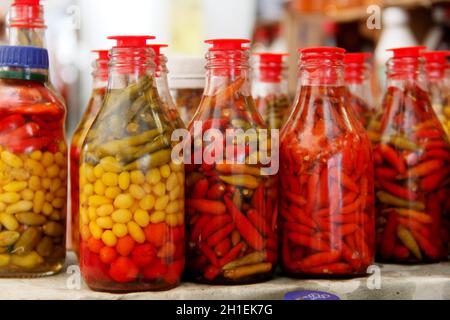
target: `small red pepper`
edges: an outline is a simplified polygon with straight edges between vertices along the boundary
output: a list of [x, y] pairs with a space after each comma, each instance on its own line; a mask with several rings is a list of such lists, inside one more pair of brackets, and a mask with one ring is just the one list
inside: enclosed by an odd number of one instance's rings
[[41, 137], [43, 138], [33, 138], [15, 142], [14, 141], [10, 143], [6, 143], [7, 148], [12, 152], [15, 153], [28, 153], [37, 150], [42, 150], [50, 145], [54, 139], [46, 137]]
[[290, 241], [291, 241], [295, 244], [303, 246], [319, 251], [328, 251], [331, 249], [330, 248], [329, 244], [319, 239], [314, 238], [311, 236], [307, 236], [307, 235], [290, 232], [288, 235]]
[[196, 211], [202, 214], [221, 215], [225, 214], [226, 213], [226, 209], [225, 205], [221, 202], [217, 201], [202, 199], [188, 199], [187, 198], [186, 203], [187, 206], [192, 208]]
[[240, 242], [234, 247], [221, 259], [220, 260], [220, 266], [223, 266], [233, 261], [237, 258], [244, 248], [244, 246], [245, 246], [243, 242]]
[[229, 197], [225, 196], [224, 198], [225, 204], [235, 223], [237, 229], [241, 235], [246, 241], [250, 246], [256, 250], [262, 250], [264, 247], [264, 239], [260, 233], [240, 211], [235, 205]]
[[200, 199], [205, 198], [206, 195], [209, 187], [208, 179], [204, 178], [202, 179], [201, 179], [195, 184], [193, 192], [191, 193], [191, 197], [194, 199]]
[[25, 119], [20, 115], [15, 114], [7, 117], [1, 120], [0, 121], [0, 134], [4, 134], [12, 131], [24, 125], [25, 123]]
[[385, 144], [379, 144], [379, 149], [383, 156], [400, 174], [404, 174], [406, 171], [406, 166], [403, 159], [398, 155], [396, 151], [389, 146]]
[[35, 137], [38, 133], [40, 128], [36, 123], [30, 122], [4, 135], [0, 136], [0, 144], [3, 144], [17, 142], [26, 139]]
[[208, 246], [213, 247], [219, 243], [223, 240], [235, 230], [235, 227], [233, 223], [230, 223], [219, 230], [217, 231], [208, 238], [207, 241]]

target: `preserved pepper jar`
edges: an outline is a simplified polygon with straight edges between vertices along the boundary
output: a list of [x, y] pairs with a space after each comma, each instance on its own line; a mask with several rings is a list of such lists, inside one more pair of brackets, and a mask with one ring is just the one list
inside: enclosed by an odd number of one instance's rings
[[383, 107], [384, 113], [378, 126], [379, 142], [374, 145], [376, 189], [377, 230], [377, 256], [381, 261], [392, 262], [417, 262], [438, 261], [448, 254], [443, 242], [449, 232], [442, 227], [442, 217], [445, 213], [448, 191], [450, 150], [446, 135], [432, 107], [426, 88], [421, 52], [424, 47], [407, 47], [409, 48], [393, 49], [393, 57], [388, 62], [387, 91], [384, 98]]
[[[206, 41], [211, 47], [207, 55], [207, 82], [203, 99], [197, 112], [189, 127], [192, 138], [191, 164], [186, 164], [186, 205], [189, 236], [188, 243], [188, 275], [196, 281], [217, 284], [237, 284], [261, 281], [272, 276], [277, 260], [277, 236], [276, 232], [277, 192], [276, 179], [272, 176], [262, 174], [262, 166], [258, 153], [254, 153], [248, 142], [238, 135], [226, 143], [225, 139], [217, 138], [215, 152], [222, 154], [223, 161], [215, 155], [213, 159], [201, 159], [197, 162], [197, 156], [204, 154], [211, 145], [203, 145], [202, 141], [211, 129], [220, 133], [252, 130], [256, 131], [265, 128], [264, 122], [256, 110], [250, 90], [248, 49], [241, 46], [250, 40], [228, 39]], [[264, 147], [259, 134], [256, 138], [260, 148]]]
[[292, 276], [345, 276], [365, 274], [368, 266], [373, 263], [375, 247], [373, 162], [370, 141], [362, 126], [345, 100], [344, 69], [344, 49], [324, 47], [300, 50], [298, 101], [280, 135], [280, 178], [281, 184], [280, 207], [281, 261], [283, 271]]
[[70, 173], [71, 195], [71, 248], [79, 256], [79, 243], [80, 239], [79, 228], [79, 162], [81, 149], [87, 133], [100, 109], [106, 92], [108, 77], [109, 50], [96, 50], [95, 52], [98, 56], [93, 65], [94, 70], [92, 74], [93, 78], [93, 87], [87, 107], [73, 135], [70, 150]]
[[447, 61], [446, 57], [450, 55], [450, 51], [431, 51], [423, 53], [423, 57], [425, 58], [425, 73], [427, 77], [428, 89], [430, 95], [432, 106], [442, 125], [448, 137], [450, 136], [450, 84], [445, 78], [445, 72], [447, 68]]
[[184, 266], [185, 231], [184, 224], [184, 165], [171, 162], [171, 139], [172, 127], [163, 111], [162, 103], [156, 88], [154, 54], [145, 42], [151, 36], [118, 36], [109, 38], [117, 40], [117, 45], [111, 50], [108, 88], [103, 104], [86, 137], [80, 157], [80, 264], [83, 278], [91, 289], [101, 291], [122, 292], [170, 289], [178, 285]]
[[288, 90], [287, 69], [282, 58], [288, 54], [264, 53], [259, 53], [257, 62], [254, 68], [255, 74], [253, 78], [252, 93], [255, 100], [257, 109], [260, 113], [269, 128], [280, 129], [285, 120], [286, 114], [290, 106]]
[[161, 48], [168, 47], [168, 45], [160, 44], [150, 44], [149, 47], [155, 52], [156, 78], [156, 83], [158, 92], [163, 104], [164, 108], [164, 112], [167, 114], [171, 124], [176, 128], [185, 128], [184, 122], [181, 118], [173, 99], [171, 95], [168, 83], [168, 78], [167, 57], [161, 53]]
[[45, 33], [46, 27], [44, 19], [44, 12], [43, 7], [40, 3], [40, 0], [15, 0], [11, 6], [9, 14], [9, 44], [17, 46], [29, 46], [40, 47], [42, 48], [46, 46], [45, 41]]
[[375, 114], [374, 102], [372, 96], [372, 90], [369, 64], [367, 63], [367, 59], [371, 57], [371, 54], [367, 53], [347, 53], [344, 58], [345, 70], [345, 82], [347, 90], [347, 102], [354, 111], [356, 116], [365, 128], [369, 128], [368, 127], [372, 118]]
[[1, 46], [0, 51], [0, 225], [0, 276], [34, 277], [54, 274], [63, 268], [65, 257], [65, 234], [67, 191], [67, 148], [64, 136], [65, 107], [47, 86], [48, 68], [48, 50], [31, 47]]
[[191, 57], [183, 57], [181, 58], [173, 58], [169, 61], [170, 75], [169, 81], [172, 94], [181, 117], [186, 126], [191, 122], [200, 103], [204, 91], [205, 83], [204, 60], [203, 58]]

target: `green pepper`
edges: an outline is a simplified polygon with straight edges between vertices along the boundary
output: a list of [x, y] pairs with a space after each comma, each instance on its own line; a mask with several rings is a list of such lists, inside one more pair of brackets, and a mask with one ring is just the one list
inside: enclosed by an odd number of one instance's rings
[[170, 162], [171, 158], [171, 149], [164, 149], [154, 153], [146, 155], [132, 162], [124, 167], [124, 171], [129, 171], [146, 168], [147, 170], [152, 168], [159, 167]]
[[163, 132], [159, 129], [153, 129], [136, 136], [132, 136], [119, 140], [114, 140], [103, 144], [98, 147], [97, 151], [101, 156], [114, 155], [120, 153], [122, 149], [126, 149], [132, 146], [138, 146], [143, 144], [153, 139]]
[[170, 138], [166, 135], [158, 135], [153, 141], [148, 143], [144, 145], [140, 145], [135, 147], [129, 147], [122, 150], [117, 156], [118, 160], [124, 162], [130, 162], [140, 158], [145, 155], [151, 153], [155, 152], [166, 147], [170, 146]]
[[266, 257], [266, 256], [264, 252], [253, 252], [239, 259], [233, 261], [225, 265], [222, 269], [225, 270], [235, 269], [235, 268], [247, 265], [256, 264], [264, 261]]
[[414, 254], [418, 260], [422, 260], [422, 255], [420, 249], [420, 248], [411, 232], [402, 226], [400, 224], [397, 228], [397, 235], [398, 237], [405, 246], [406, 247]]
[[421, 211], [425, 209], [425, 206], [423, 202], [405, 200], [392, 195], [390, 193], [383, 191], [378, 191], [376, 195], [380, 202], [398, 207], [408, 208], [417, 210]]
[[258, 187], [259, 183], [257, 178], [253, 176], [249, 175], [231, 175], [229, 176], [219, 176], [220, 179], [226, 183], [231, 185], [240, 186], [249, 189], [255, 189]]
[[391, 138], [390, 136], [388, 143], [397, 148], [398, 149], [402, 149], [412, 151], [417, 151], [421, 149], [418, 145], [406, 138], [401, 136], [392, 136]]

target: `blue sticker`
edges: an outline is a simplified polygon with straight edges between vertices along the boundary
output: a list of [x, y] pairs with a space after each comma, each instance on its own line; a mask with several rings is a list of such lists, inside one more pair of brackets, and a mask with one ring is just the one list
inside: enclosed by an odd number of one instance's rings
[[317, 291], [312, 291], [304, 290], [306, 291], [301, 291], [289, 292], [285, 294], [284, 299], [285, 300], [339, 300], [341, 299], [337, 296], [333, 294], [325, 292]]

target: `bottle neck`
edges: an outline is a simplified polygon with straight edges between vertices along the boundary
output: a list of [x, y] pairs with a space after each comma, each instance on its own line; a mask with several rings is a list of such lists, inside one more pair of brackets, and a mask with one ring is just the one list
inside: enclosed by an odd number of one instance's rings
[[155, 74], [154, 54], [152, 50], [144, 47], [128, 48], [113, 48], [111, 52], [111, 60], [109, 64], [109, 80], [108, 89], [123, 89], [134, 83], [141, 81], [144, 77], [154, 78]]
[[387, 86], [401, 87], [407, 84], [415, 83], [421, 85], [425, 85], [425, 79], [423, 70], [424, 66], [423, 59], [415, 57], [401, 57], [399, 58], [392, 58], [388, 61], [387, 66]]
[[46, 27], [44, 19], [44, 10], [42, 5], [26, 5], [22, 4], [18, 5], [16, 4], [11, 7], [9, 14], [9, 44], [13, 45], [32, 46], [44, 48], [46, 47], [46, 42], [45, 33]]
[[255, 65], [253, 75], [252, 88], [252, 92], [254, 96], [261, 97], [269, 95], [281, 96], [282, 95], [287, 95], [288, 93], [287, 69], [285, 65], [281, 63], [265, 62], [261, 61]]
[[325, 54], [321, 53], [320, 55], [313, 53], [303, 53], [300, 59], [298, 74], [299, 86], [321, 86], [340, 87], [345, 85], [344, 76], [343, 54], [338, 54], [334, 53], [330, 54]]
[[0, 67], [0, 79], [9, 79], [24, 80], [44, 83], [48, 81], [48, 69], [33, 69], [13, 67]]
[[93, 88], [96, 89], [105, 88], [107, 87], [108, 79], [108, 60], [96, 60], [93, 64], [93, 70], [92, 74], [93, 80]]
[[446, 64], [441, 63], [437, 62], [430, 62], [425, 64], [425, 75], [426, 73], [427, 80], [433, 82], [444, 81], [446, 76], [446, 68], [447, 68]]
[[230, 50], [222, 51], [216, 50], [218, 51], [210, 51], [207, 55], [205, 96], [212, 96], [216, 95], [218, 91], [223, 90], [224, 86], [227, 86], [233, 83], [239, 82], [239, 86], [236, 86], [236, 93], [239, 93], [245, 96], [250, 96], [251, 94], [249, 55], [247, 51], [239, 50]]

